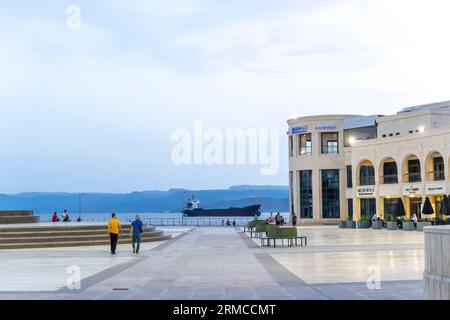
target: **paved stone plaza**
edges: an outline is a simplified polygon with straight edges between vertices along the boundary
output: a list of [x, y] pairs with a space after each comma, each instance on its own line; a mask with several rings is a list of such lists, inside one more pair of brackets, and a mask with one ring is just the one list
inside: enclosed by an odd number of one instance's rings
[[[120, 245], [116, 256], [110, 256], [108, 247], [91, 247], [9, 250], [0, 251], [0, 299], [390, 299], [423, 299], [422, 279], [424, 266], [423, 249], [424, 233], [399, 231], [339, 229], [333, 226], [313, 226], [299, 228], [300, 233], [308, 236], [308, 247], [291, 247], [261, 248], [258, 241], [250, 238], [239, 228], [162, 228], [175, 238], [166, 241], [143, 244], [140, 256], [133, 256], [129, 245]], [[70, 290], [66, 288], [67, 268], [70, 264], [80, 266], [82, 280], [80, 290]], [[381, 277], [381, 289], [371, 289], [366, 284], [372, 270], [379, 272]]]

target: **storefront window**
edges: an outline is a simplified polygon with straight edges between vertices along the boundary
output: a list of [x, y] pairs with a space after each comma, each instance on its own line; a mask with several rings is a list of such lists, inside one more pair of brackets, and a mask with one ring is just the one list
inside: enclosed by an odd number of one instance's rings
[[299, 171], [300, 185], [300, 218], [313, 218], [313, 211], [312, 188], [312, 170]]
[[350, 220], [354, 219], [353, 218], [353, 199], [347, 199], [348, 211], [348, 215]]
[[411, 217], [415, 215], [418, 217], [421, 217], [422, 199], [421, 197], [416, 197], [418, 198], [410, 198], [410, 215]]
[[387, 216], [394, 216], [395, 214], [396, 207], [398, 200], [398, 198], [384, 198], [384, 218], [386, 219]]
[[289, 153], [290, 157], [293, 157], [293, 137], [291, 134], [289, 137]]
[[291, 170], [289, 173], [289, 182], [290, 194], [290, 198], [291, 212], [294, 212], [294, 193], [293, 188], [294, 190], [293, 179], [293, 173]]
[[436, 196], [435, 199], [435, 213], [439, 214], [439, 212], [440, 212], [443, 200], [443, 197], [441, 196]]
[[339, 178], [339, 170], [321, 170], [322, 178], [322, 214], [323, 218], [338, 218], [340, 217]]
[[373, 216], [376, 212], [376, 200], [374, 199], [360, 199], [361, 217], [365, 217], [369, 218]]

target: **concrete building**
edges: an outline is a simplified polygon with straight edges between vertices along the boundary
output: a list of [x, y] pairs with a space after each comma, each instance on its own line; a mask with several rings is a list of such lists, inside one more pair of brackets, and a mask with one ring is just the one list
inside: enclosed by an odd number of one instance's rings
[[436, 212], [439, 211], [443, 195], [450, 192], [450, 173], [449, 169], [450, 145], [450, 101], [440, 103], [404, 108], [396, 114], [388, 116], [376, 115], [367, 116], [349, 115], [326, 115], [302, 117], [288, 120], [289, 160], [290, 211], [297, 214], [299, 223], [333, 223], [350, 218], [354, 220], [360, 220], [362, 216], [370, 217], [375, 213], [381, 218], [392, 213], [399, 198], [403, 199], [407, 215], [420, 214], [425, 198], [429, 197]]

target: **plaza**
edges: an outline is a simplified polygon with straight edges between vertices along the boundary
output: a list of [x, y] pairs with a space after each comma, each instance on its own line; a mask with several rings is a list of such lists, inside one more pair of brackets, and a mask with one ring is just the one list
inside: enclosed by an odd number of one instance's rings
[[[0, 278], [0, 299], [192, 299], [196, 300], [213, 299], [268, 299], [281, 300], [304, 299], [324, 300], [337, 299], [365, 299], [412, 300], [423, 299], [424, 233], [415, 232], [362, 229], [340, 229], [335, 226], [299, 226], [298, 232], [308, 237], [308, 247], [278, 247], [261, 248], [259, 239], [253, 239], [239, 227], [201, 227], [197, 228], [169, 227], [162, 228], [166, 234], [171, 234], [173, 239], [157, 242], [144, 243], [139, 256], [132, 256], [130, 245], [119, 245], [117, 256], [111, 256], [107, 246], [0, 250], [0, 273], [4, 276]], [[79, 266], [81, 273], [80, 289], [69, 289], [66, 284], [69, 276], [67, 268], [74, 265]], [[379, 276], [379, 286], [369, 285], [374, 275]]]

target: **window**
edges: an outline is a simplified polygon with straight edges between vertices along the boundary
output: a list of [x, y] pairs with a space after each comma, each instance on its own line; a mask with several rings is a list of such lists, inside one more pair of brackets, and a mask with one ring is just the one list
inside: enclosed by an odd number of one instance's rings
[[417, 159], [411, 159], [413, 160], [408, 160], [408, 181], [406, 182], [421, 182], [420, 163], [421, 162]]
[[444, 167], [443, 157], [436, 157], [434, 158], [433, 159], [434, 177], [435, 182], [436, 181], [438, 181], [445, 180]]
[[312, 187], [312, 170], [306, 170], [304, 171], [299, 171], [300, 187], [300, 217], [309, 219], [313, 217], [313, 210]]
[[439, 213], [440, 212], [443, 200], [443, 197], [441, 196], [436, 196], [435, 199], [435, 213]]
[[415, 131], [411, 130], [410, 129], [409, 134], [413, 134], [414, 132]]
[[339, 177], [339, 170], [321, 170], [322, 180], [322, 214], [323, 218], [340, 218], [340, 210]]
[[384, 134], [383, 133], [382, 138], [386, 138], [386, 134]]
[[290, 200], [291, 212], [294, 212], [294, 194], [293, 187], [294, 189], [293, 173], [291, 170], [289, 173], [289, 180], [290, 196]]
[[383, 183], [386, 184], [397, 184], [398, 182], [398, 177], [397, 166], [395, 162], [385, 162], [383, 165]]
[[347, 199], [348, 211], [348, 215], [350, 220], [353, 220], [353, 199]]
[[293, 157], [293, 137], [291, 134], [289, 137], [289, 153], [290, 157]]
[[371, 185], [375, 185], [375, 174], [374, 167], [372, 166], [367, 165], [365, 166], [361, 166], [360, 169], [360, 185], [365, 186]]
[[299, 154], [302, 155], [311, 155], [312, 153], [312, 146], [311, 133], [306, 133], [308, 134], [303, 134], [299, 135]]
[[352, 182], [352, 167], [351, 165], [347, 165], [346, 167], [347, 177], [347, 188], [351, 188], [353, 187]]
[[396, 136], [399, 136], [401, 134], [398, 132], [397, 131]]
[[398, 200], [398, 198], [384, 198], [384, 218], [386, 219], [387, 216], [394, 216], [395, 214], [396, 207]]
[[366, 127], [362, 127], [349, 129], [345, 129], [344, 132], [344, 146], [347, 147], [351, 146], [351, 140], [363, 140], [376, 139], [377, 137], [377, 126], [368, 126]]
[[389, 133], [389, 137], [393, 137], [393, 136], [392, 132], [390, 135]]
[[322, 148], [321, 153], [324, 154], [336, 154], [339, 152], [338, 147], [338, 133], [323, 133], [321, 134], [322, 142]]
[[360, 199], [361, 217], [367, 217], [369, 218], [373, 216], [376, 212], [376, 200], [372, 198], [368, 199]]

